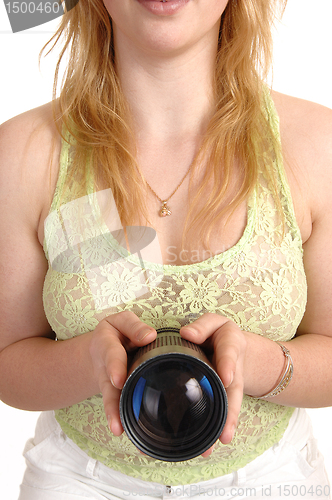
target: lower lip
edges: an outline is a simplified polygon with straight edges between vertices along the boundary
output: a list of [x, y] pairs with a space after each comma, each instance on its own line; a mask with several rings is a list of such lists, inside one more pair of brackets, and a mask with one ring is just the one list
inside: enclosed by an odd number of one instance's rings
[[162, 2], [159, 0], [137, 0], [140, 4], [153, 14], [158, 15], [164, 16], [171, 15], [176, 13], [184, 7], [190, 0], [169, 0], [166, 2]]

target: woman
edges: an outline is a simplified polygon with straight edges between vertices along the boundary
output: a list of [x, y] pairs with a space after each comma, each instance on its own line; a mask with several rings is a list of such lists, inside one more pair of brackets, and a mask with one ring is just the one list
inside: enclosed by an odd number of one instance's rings
[[[1, 187], [4, 211], [1, 221], [1, 275], [6, 281], [6, 294], [1, 296], [0, 396], [5, 403], [24, 409], [45, 411], [37, 426], [36, 437], [26, 445], [27, 470], [22, 484], [20, 500], [83, 497], [94, 498], [186, 496], [278, 497], [301, 494], [304, 498], [329, 497], [329, 483], [303, 407], [331, 406], [330, 329], [330, 207], [330, 111], [319, 106], [268, 91], [262, 82], [270, 60], [271, 26], [277, 2], [233, 0], [93, 0], [80, 3], [64, 16], [60, 29], [72, 49], [66, 79], [59, 100], [13, 119], [1, 127]], [[155, 340], [157, 329], [165, 325], [180, 328], [181, 336], [213, 352], [213, 362], [227, 391], [229, 412], [218, 443], [198, 457], [183, 463], [157, 461], [138, 452], [124, 434], [119, 415], [119, 396], [127, 375], [127, 354]], [[132, 226], [153, 227], [158, 237], [158, 247], [142, 265], [108, 236], [116, 230]], [[139, 247], [127, 230], [127, 244]]]

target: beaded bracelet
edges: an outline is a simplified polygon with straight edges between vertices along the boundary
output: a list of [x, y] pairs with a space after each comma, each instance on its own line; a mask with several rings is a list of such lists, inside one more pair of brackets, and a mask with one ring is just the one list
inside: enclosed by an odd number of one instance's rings
[[293, 368], [294, 370], [292, 358], [289, 350], [285, 346], [278, 342], [276, 342], [281, 348], [285, 357], [285, 368], [278, 383], [276, 387], [266, 394], [265, 394], [257, 399], [265, 399], [274, 397], [278, 395], [283, 391], [284, 391], [289, 384], [292, 378], [293, 374]]

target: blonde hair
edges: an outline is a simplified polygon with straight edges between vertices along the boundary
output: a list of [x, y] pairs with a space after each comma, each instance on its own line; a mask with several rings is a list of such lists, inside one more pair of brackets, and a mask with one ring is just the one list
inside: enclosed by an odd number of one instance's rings
[[[270, 68], [272, 57], [272, 27], [276, 17], [286, 6], [287, 0], [230, 0], [222, 16], [215, 76], [216, 111], [208, 127], [196, 164], [203, 155], [208, 166], [203, 182], [192, 200], [187, 222], [187, 231], [199, 226], [203, 241], [208, 242], [214, 223], [227, 212], [231, 211], [246, 199], [258, 182], [258, 170], [264, 166], [277, 201], [278, 188], [273, 166], [275, 152], [279, 147], [264, 108], [264, 81]], [[112, 190], [123, 225], [130, 225], [137, 213], [146, 214], [141, 191], [147, 187], [135, 161], [135, 139], [132, 131], [130, 115], [115, 69], [112, 30], [112, 22], [102, 0], [82, 0], [63, 16], [58, 30], [48, 43], [53, 43], [52, 48], [63, 38], [64, 44], [56, 70], [54, 88], [54, 102], [56, 97], [59, 69], [65, 53], [69, 50], [69, 59], [57, 105], [60, 112], [60, 121], [75, 140], [75, 152], [73, 156], [72, 173], [85, 191], [88, 165], [93, 169], [97, 183]], [[230, 186], [235, 157], [241, 166], [242, 182], [231, 202], [223, 207], [224, 200]], [[214, 186], [203, 208], [197, 212], [194, 208], [213, 178]]]

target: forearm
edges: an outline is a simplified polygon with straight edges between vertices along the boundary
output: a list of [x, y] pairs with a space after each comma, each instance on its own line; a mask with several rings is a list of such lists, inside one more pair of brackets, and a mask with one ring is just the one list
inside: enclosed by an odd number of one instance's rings
[[99, 392], [99, 388], [94, 376], [89, 347], [92, 334], [88, 333], [65, 341], [56, 341], [41, 337], [22, 340], [8, 346], [0, 354], [0, 399], [8, 405], [25, 410], [38, 411], [62, 408], [76, 403]]
[[[332, 365], [330, 360], [332, 351], [332, 338], [327, 336], [312, 334], [307, 334], [296, 337], [289, 342], [280, 342], [289, 349], [294, 365], [294, 372], [291, 382], [285, 390], [269, 400], [282, 405], [298, 407], [323, 407], [332, 405]], [[276, 343], [252, 334], [248, 334], [247, 338], [249, 345], [247, 351], [245, 371], [246, 376], [244, 392], [257, 397], [267, 393], [275, 387], [285, 366], [285, 359], [280, 347]]]

